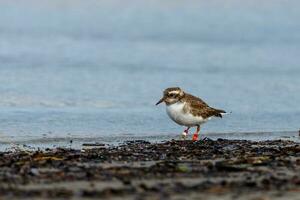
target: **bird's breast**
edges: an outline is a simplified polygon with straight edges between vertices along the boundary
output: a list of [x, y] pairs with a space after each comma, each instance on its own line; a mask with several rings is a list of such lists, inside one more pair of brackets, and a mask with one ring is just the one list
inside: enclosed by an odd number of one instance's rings
[[184, 114], [183, 108], [184, 108], [185, 103], [179, 102], [169, 105], [167, 105], [166, 109], [167, 111], [167, 115], [168, 113], [169, 117], [175, 121], [183, 114]]
[[166, 109], [168, 115], [172, 120], [181, 125], [188, 126], [194, 126], [198, 124], [204, 123], [206, 120], [199, 116], [195, 116], [188, 112], [185, 112], [184, 109], [185, 103], [181, 102], [178, 102], [167, 106]]

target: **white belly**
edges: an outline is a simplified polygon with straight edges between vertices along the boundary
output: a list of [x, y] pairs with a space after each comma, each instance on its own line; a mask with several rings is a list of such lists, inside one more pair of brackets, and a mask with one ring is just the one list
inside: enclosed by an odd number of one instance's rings
[[184, 113], [183, 108], [185, 104], [186, 103], [179, 102], [169, 105], [166, 106], [166, 110], [169, 117], [175, 122], [181, 125], [187, 126], [189, 127], [199, 125], [206, 122], [209, 119], [203, 119], [202, 117], [196, 116], [191, 115], [193, 114], [188, 113]]

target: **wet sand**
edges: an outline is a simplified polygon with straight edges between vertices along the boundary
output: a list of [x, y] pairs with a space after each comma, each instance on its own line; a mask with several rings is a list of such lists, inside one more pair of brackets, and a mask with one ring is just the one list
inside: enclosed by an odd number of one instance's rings
[[41, 150], [25, 151], [18, 150], [0, 153], [0, 197], [14, 199], [61, 199], [65, 198], [80, 199], [213, 199], [235, 199], [239, 198], [252, 200], [275, 199], [299, 199], [300, 193], [300, 143], [293, 141], [281, 140], [261, 141], [212, 139], [205, 139], [197, 142], [173, 140], [159, 143], [151, 143], [143, 140], [129, 141], [116, 146], [110, 146], [106, 144], [93, 145], [89, 144], [82, 145], [82, 149], [58, 148]]

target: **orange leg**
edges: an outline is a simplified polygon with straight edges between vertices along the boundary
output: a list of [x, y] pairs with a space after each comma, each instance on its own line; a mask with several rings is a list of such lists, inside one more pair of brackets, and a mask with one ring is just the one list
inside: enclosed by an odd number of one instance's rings
[[197, 141], [198, 140], [198, 136], [200, 131], [200, 127], [201, 126], [197, 125], [197, 129], [195, 133], [194, 132], [193, 136], [192, 140], [194, 141]]

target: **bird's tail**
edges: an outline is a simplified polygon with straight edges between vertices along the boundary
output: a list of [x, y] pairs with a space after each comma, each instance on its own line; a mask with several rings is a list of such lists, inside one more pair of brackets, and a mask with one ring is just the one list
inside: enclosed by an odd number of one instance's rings
[[223, 115], [226, 114], [227, 114], [227, 112], [223, 110], [219, 109], [214, 109], [214, 116], [222, 118]]

